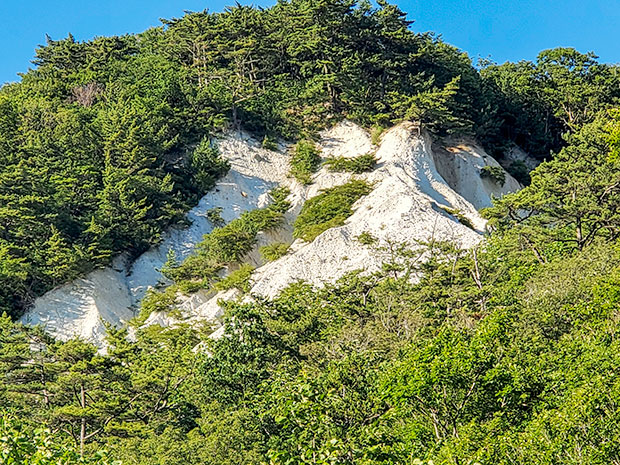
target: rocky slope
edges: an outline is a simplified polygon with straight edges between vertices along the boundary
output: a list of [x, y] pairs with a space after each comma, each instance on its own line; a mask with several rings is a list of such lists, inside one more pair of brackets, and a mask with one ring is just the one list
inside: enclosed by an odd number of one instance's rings
[[[257, 248], [246, 259], [258, 268], [252, 276], [252, 293], [272, 297], [293, 281], [303, 280], [318, 285], [337, 280], [349, 271], [361, 269], [369, 272], [377, 269], [386, 258], [379, 248], [391, 241], [413, 243], [419, 240], [450, 240], [464, 247], [470, 247], [479, 241], [485, 225], [477, 210], [491, 204], [491, 198], [518, 189], [519, 185], [508, 173], [503, 187], [493, 180], [480, 178], [482, 166], [500, 166], [484, 150], [470, 142], [433, 147], [429, 136], [409, 123], [403, 123], [387, 131], [382, 137], [379, 146], [373, 146], [368, 132], [350, 122], [343, 122], [320, 135], [321, 157], [339, 156], [354, 157], [373, 151], [378, 159], [377, 169], [367, 174], [331, 173], [325, 166], [315, 174], [311, 185], [303, 186], [288, 176], [288, 147], [284, 146], [278, 151], [265, 150], [248, 135], [230, 133], [220, 141], [220, 152], [231, 162], [231, 171], [187, 214], [192, 223], [191, 228], [170, 231], [159, 246], [147, 252], [132, 263], [120, 256], [110, 268], [94, 271], [82, 279], [58, 288], [38, 299], [22, 320], [30, 324], [41, 324], [52, 334], [62, 339], [78, 336], [100, 343], [104, 333], [102, 319], [118, 325], [131, 318], [146, 289], [165, 281], [159, 270], [165, 261], [168, 250], [173, 249], [179, 259], [188, 256], [204, 234], [210, 232], [213, 226], [206, 217], [207, 210], [222, 207], [222, 217], [227, 221], [239, 216], [241, 212], [263, 206], [267, 200], [267, 192], [277, 185], [287, 186], [291, 191], [291, 208], [286, 215], [286, 224], [278, 231], [259, 235]], [[306, 200], [320, 193], [323, 189], [346, 183], [353, 177], [362, 178], [373, 184], [373, 191], [354, 205], [354, 213], [343, 226], [327, 230], [310, 243], [299, 240], [293, 242], [286, 256], [265, 265], [257, 252], [258, 246], [274, 242], [292, 242], [292, 224]], [[202, 291], [189, 297], [179, 295], [179, 308], [185, 319], [213, 321], [216, 325], [222, 313], [217, 301], [236, 297], [236, 291], [220, 293]], [[376, 237], [379, 247], [362, 245], [357, 238], [364, 231]], [[146, 324], [172, 324], [170, 316], [153, 313]]]

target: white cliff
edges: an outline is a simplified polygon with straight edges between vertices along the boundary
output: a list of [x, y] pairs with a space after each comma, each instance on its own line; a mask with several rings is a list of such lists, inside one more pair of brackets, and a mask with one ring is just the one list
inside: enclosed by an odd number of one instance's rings
[[[369, 134], [357, 125], [345, 121], [322, 133], [319, 143], [322, 157], [338, 156], [353, 157], [373, 152], [379, 160], [376, 169], [363, 175], [330, 172], [325, 166], [315, 174], [311, 185], [304, 187], [287, 175], [289, 168], [286, 150], [275, 152], [263, 149], [250, 137], [238, 133], [230, 134], [220, 141], [221, 154], [231, 162], [231, 171], [200, 202], [188, 215], [193, 224], [189, 229], [171, 231], [166, 235], [161, 245], [147, 252], [130, 265], [117, 260], [115, 267], [94, 271], [84, 278], [54, 290], [38, 299], [22, 321], [43, 325], [52, 334], [62, 339], [78, 336], [100, 342], [104, 331], [101, 318], [118, 325], [130, 319], [145, 290], [163, 281], [159, 269], [165, 261], [168, 250], [172, 248], [180, 259], [186, 257], [212, 226], [205, 216], [209, 209], [221, 206], [223, 218], [228, 221], [239, 216], [243, 211], [263, 206], [267, 200], [267, 192], [279, 184], [290, 188], [291, 208], [285, 217], [286, 223], [279, 231], [260, 234], [258, 246], [246, 259], [257, 267], [253, 275], [251, 293], [271, 297], [292, 282], [302, 280], [318, 285], [334, 281], [353, 270], [375, 271], [386, 258], [376, 248], [361, 244], [357, 237], [364, 232], [370, 233], [381, 244], [393, 242], [413, 244], [431, 239], [453, 241], [463, 247], [471, 247], [480, 241], [485, 224], [477, 209], [491, 205], [491, 198], [519, 188], [519, 184], [507, 174], [504, 186], [479, 176], [484, 165], [499, 166], [495, 160], [474, 144], [466, 143], [433, 149], [430, 137], [409, 123], [402, 123], [384, 134], [378, 147], [373, 146]], [[327, 230], [310, 243], [299, 240], [293, 242], [287, 255], [265, 265], [257, 252], [258, 247], [274, 241], [292, 242], [292, 224], [306, 200], [319, 194], [321, 190], [346, 183], [353, 178], [364, 179], [373, 185], [373, 191], [354, 204], [354, 213], [342, 226]], [[223, 316], [217, 301], [236, 298], [236, 291], [222, 293], [202, 292], [180, 299], [179, 308], [186, 319], [216, 322]], [[146, 324], [170, 325], [174, 322], [167, 314], [152, 314]], [[458, 216], [467, 218], [469, 225], [460, 222]]]

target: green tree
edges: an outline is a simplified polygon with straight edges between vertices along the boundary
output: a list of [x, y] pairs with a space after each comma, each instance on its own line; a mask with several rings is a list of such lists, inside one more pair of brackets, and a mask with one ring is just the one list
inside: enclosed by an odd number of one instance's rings
[[514, 227], [514, 231], [522, 235], [523, 239], [530, 244], [535, 244], [540, 239], [556, 241], [582, 249], [592, 243], [597, 237], [603, 236], [613, 240], [617, 237], [620, 218], [618, 212], [620, 197], [620, 173], [617, 161], [612, 157], [606, 120], [601, 118], [595, 122], [584, 126], [579, 132], [568, 137], [568, 145], [552, 160], [542, 164], [531, 173], [532, 183], [520, 191], [497, 201], [496, 206], [487, 212], [487, 216], [492, 219], [492, 224], [501, 227]]

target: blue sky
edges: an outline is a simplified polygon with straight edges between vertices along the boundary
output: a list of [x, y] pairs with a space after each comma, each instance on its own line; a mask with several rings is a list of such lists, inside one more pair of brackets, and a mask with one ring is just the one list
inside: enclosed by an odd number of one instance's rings
[[[434, 31], [441, 34], [446, 41], [468, 52], [473, 58], [488, 57], [498, 62], [533, 59], [540, 50], [560, 46], [571, 46], [583, 51], [595, 51], [603, 62], [620, 63], [620, 43], [617, 38], [620, 27], [620, 0], [396, 0], [397, 4], [415, 21], [413, 28], [417, 31]], [[207, 8], [212, 11], [218, 11], [234, 1], [227, 0], [0, 0], [0, 83], [18, 79], [17, 73], [28, 70], [36, 46], [44, 42], [46, 33], [55, 39], [63, 38], [70, 32], [81, 41], [96, 36], [137, 32], [159, 24], [158, 19], [182, 16], [184, 10], [198, 11]], [[265, 6], [273, 4], [275, 0], [261, 0], [253, 4]]]

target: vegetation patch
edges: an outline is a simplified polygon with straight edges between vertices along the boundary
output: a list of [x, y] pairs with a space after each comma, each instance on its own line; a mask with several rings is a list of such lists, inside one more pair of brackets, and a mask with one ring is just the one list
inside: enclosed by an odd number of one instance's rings
[[228, 161], [221, 158], [218, 146], [209, 138], [205, 136], [193, 151], [190, 158], [190, 163], [196, 184], [200, 186], [205, 193], [214, 186], [217, 179], [227, 173], [230, 167]]
[[260, 247], [259, 251], [263, 259], [268, 262], [274, 261], [284, 256], [289, 251], [290, 244], [279, 242]]
[[251, 286], [250, 281], [251, 275], [254, 270], [254, 267], [248, 264], [242, 264], [239, 269], [232, 272], [227, 276], [216, 283], [215, 282], [214, 288], [219, 291], [222, 291], [232, 289], [237, 289], [242, 292], [245, 293], [249, 292]]
[[357, 174], [371, 171], [376, 167], [377, 160], [373, 152], [355, 157], [331, 157], [326, 159], [324, 163], [331, 172], [349, 172]]
[[265, 135], [262, 141], [262, 148], [272, 151], [276, 151], [279, 149], [277, 141], [277, 139], [268, 135]]
[[310, 184], [312, 174], [316, 172], [320, 166], [321, 162], [320, 152], [312, 141], [306, 140], [301, 140], [296, 144], [293, 155], [290, 161], [290, 174], [300, 182], [305, 185]]
[[371, 138], [371, 143], [376, 146], [380, 145], [381, 140], [381, 136], [382, 136], [386, 128], [384, 126], [380, 125], [376, 125], [372, 127]]
[[505, 172], [501, 166], [493, 166], [487, 165], [482, 167], [480, 171], [480, 177], [483, 179], [489, 179], [494, 182], [502, 186], [505, 184], [506, 179]]
[[529, 170], [524, 162], [520, 160], [516, 160], [511, 163], [507, 168], [507, 172], [520, 183], [525, 186], [529, 184], [531, 181]]
[[224, 225], [226, 223], [225, 222], [221, 215], [224, 208], [220, 207], [215, 207], [210, 209], [206, 212], [206, 216], [209, 221], [216, 227], [220, 227]]
[[168, 313], [174, 310], [177, 302], [177, 296], [179, 289], [176, 285], [172, 285], [163, 290], [159, 290], [152, 288], [148, 290], [140, 303], [140, 311], [138, 316], [132, 321], [132, 324], [135, 328], [141, 326], [153, 312], [163, 312]]
[[271, 230], [281, 225], [284, 214], [290, 206], [286, 198], [290, 192], [284, 188], [277, 188], [270, 193], [273, 203], [265, 208], [244, 212], [241, 216], [222, 227], [215, 228], [212, 232], [206, 235], [196, 248], [197, 253], [187, 258], [182, 264], [168, 265], [162, 270], [167, 277], [178, 283], [188, 281], [205, 286], [212, 284], [218, 272], [225, 267], [234, 263], [238, 263], [255, 245], [258, 232]]
[[355, 202], [372, 191], [372, 186], [364, 181], [358, 180], [354, 180], [346, 184], [321, 191], [322, 193], [306, 201], [301, 211], [294, 224], [294, 229], [293, 236], [304, 240], [310, 242], [327, 229], [334, 227], [343, 225], [345, 220], [353, 214], [352, 207]]
[[464, 215], [460, 210], [442, 206], [438, 206], [443, 210], [449, 214], [454, 217], [462, 224], [470, 229], [475, 230], [474, 226], [467, 216]]
[[377, 242], [377, 238], [375, 237], [370, 233], [366, 231], [365, 231], [356, 237], [358, 238], [356, 238], [360, 244], [369, 246], [373, 245]]

